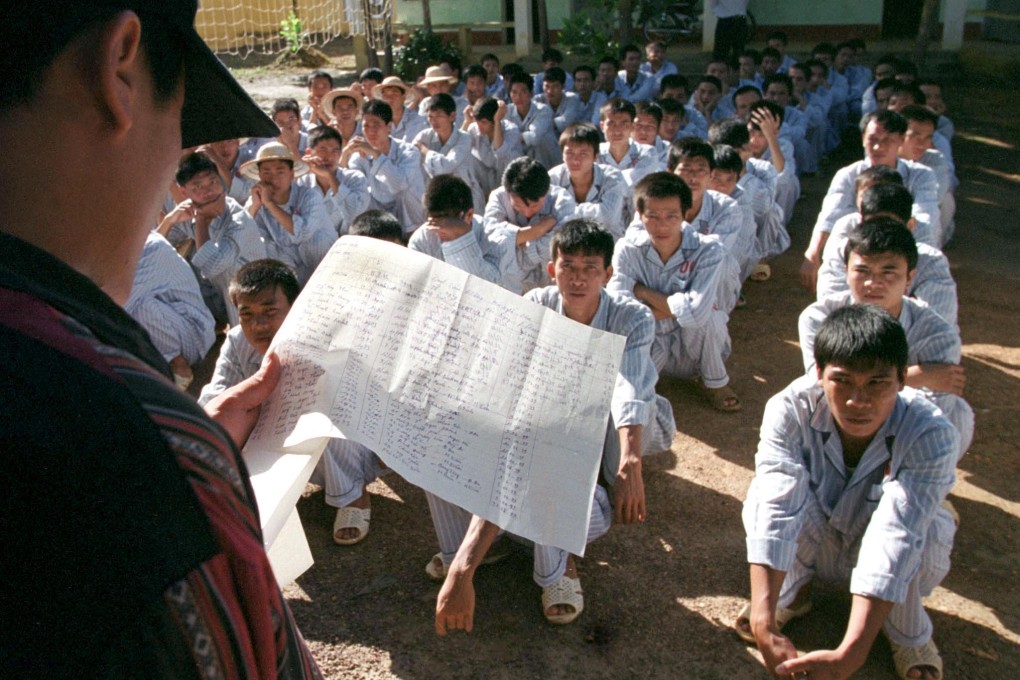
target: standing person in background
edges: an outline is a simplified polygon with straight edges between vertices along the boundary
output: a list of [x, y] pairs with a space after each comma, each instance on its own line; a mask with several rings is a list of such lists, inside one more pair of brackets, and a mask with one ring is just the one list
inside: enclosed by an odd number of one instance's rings
[[712, 11], [717, 19], [715, 34], [715, 45], [713, 51], [713, 58], [735, 62], [742, 53], [746, 44], [747, 32], [747, 23], [746, 19], [748, 0], [712, 0]]

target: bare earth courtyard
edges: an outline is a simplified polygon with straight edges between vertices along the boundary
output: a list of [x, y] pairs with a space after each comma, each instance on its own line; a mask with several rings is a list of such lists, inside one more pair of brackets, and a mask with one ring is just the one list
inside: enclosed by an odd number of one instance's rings
[[[802, 180], [804, 192], [790, 229], [794, 247], [772, 263], [772, 280], [745, 285], [748, 306], [734, 312], [730, 324], [734, 352], [729, 364], [732, 385], [744, 401], [741, 413], [715, 413], [692, 384], [662, 378], [657, 389], [672, 402], [679, 431], [670, 451], [644, 461], [650, 518], [642, 525], [615, 529], [591, 546], [579, 566], [587, 605], [576, 623], [560, 628], [545, 623], [531, 574], [531, 559], [523, 547], [499, 564], [480, 569], [476, 582], [478, 599], [474, 632], [439, 638], [432, 629], [437, 585], [426, 578], [423, 567], [438, 548], [423, 493], [392, 474], [372, 485], [373, 520], [370, 536], [356, 547], [340, 548], [329, 539], [333, 515], [318, 487], [310, 486], [298, 507], [317, 563], [285, 592], [318, 663], [329, 678], [765, 678], [756, 650], [739, 641], [728, 627], [749, 591], [740, 506], [753, 473], [753, 459], [764, 402], [802, 372], [795, 319], [813, 297], [796, 283], [801, 256], [832, 172], [859, 156], [859, 149], [843, 148], [818, 177]], [[928, 602], [948, 678], [1020, 678], [1020, 353], [1020, 153], [1020, 121], [1011, 92], [968, 81], [949, 84], [946, 101], [957, 131], [953, 143], [959, 180], [956, 236], [946, 251], [958, 284], [968, 400], [976, 413], [976, 435], [970, 452], [961, 462], [951, 498], [961, 517], [950, 574]], [[845, 626], [850, 598], [836, 588], [815, 590], [815, 610], [786, 629], [801, 650], [837, 646]], [[258, 99], [305, 95], [293, 82], [294, 73], [264, 72], [241, 79]], [[888, 644], [881, 638], [857, 678], [894, 678]]]

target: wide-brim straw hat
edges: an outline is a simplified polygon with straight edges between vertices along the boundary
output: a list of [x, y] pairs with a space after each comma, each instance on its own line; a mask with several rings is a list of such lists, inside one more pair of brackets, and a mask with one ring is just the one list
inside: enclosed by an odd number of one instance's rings
[[456, 80], [451, 73], [448, 67], [444, 66], [433, 66], [426, 69], [425, 76], [418, 85], [425, 86], [435, 83], [446, 82], [453, 84]]
[[362, 95], [351, 89], [337, 89], [331, 91], [322, 97], [320, 105], [323, 113], [328, 117], [332, 117], [333, 113], [333, 107], [336, 99], [343, 98], [349, 98], [353, 100], [360, 111], [361, 105], [363, 101]]
[[259, 148], [254, 159], [241, 165], [240, 174], [244, 177], [259, 182], [258, 166], [260, 162], [274, 160], [292, 161], [293, 165], [294, 177], [299, 177], [309, 172], [309, 166], [301, 160], [296, 158], [288, 147], [280, 142], [272, 141]]
[[387, 76], [382, 82], [374, 86], [372, 92], [372, 97], [376, 99], [381, 99], [382, 92], [385, 88], [394, 87], [399, 89], [406, 95], [410, 88], [404, 81], [397, 76]]

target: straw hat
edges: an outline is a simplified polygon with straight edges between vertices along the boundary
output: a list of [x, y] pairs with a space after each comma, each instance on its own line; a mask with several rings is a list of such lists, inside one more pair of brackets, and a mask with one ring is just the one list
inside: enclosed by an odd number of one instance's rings
[[295, 179], [307, 173], [309, 169], [308, 165], [302, 161], [295, 158], [290, 149], [284, 144], [273, 140], [259, 148], [255, 158], [241, 165], [240, 174], [244, 177], [259, 182], [258, 166], [260, 162], [272, 160], [292, 161]]
[[381, 99], [382, 90], [389, 87], [394, 87], [399, 89], [406, 95], [410, 87], [397, 76], [387, 76], [379, 84], [375, 85], [372, 91], [372, 98]]
[[424, 86], [435, 83], [446, 82], [452, 84], [457, 81], [453, 76], [448, 66], [443, 65], [439, 66], [432, 66], [428, 68], [425, 73], [425, 77], [420, 81], [419, 85]]
[[351, 89], [337, 89], [331, 91], [322, 97], [320, 107], [327, 117], [331, 117], [333, 113], [333, 107], [336, 99], [342, 98], [346, 97], [352, 99], [360, 110], [361, 104], [363, 100], [361, 94]]

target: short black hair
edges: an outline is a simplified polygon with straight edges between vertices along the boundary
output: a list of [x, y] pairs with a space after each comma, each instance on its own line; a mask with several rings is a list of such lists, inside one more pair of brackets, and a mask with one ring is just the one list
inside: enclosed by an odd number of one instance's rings
[[706, 83], [711, 85], [721, 92], [723, 91], [722, 83], [720, 79], [714, 76], [710, 75], [703, 75], [698, 78], [696, 87], [698, 87], [702, 84]]
[[473, 199], [471, 189], [463, 179], [451, 174], [441, 174], [431, 178], [425, 188], [424, 201], [425, 208], [429, 217], [439, 218], [452, 217], [459, 217], [473, 208]]
[[794, 90], [792, 80], [786, 73], [775, 73], [763, 79], [762, 90], [766, 92], [770, 86], [777, 83], [783, 85], [787, 90], [788, 94], [792, 95]]
[[861, 193], [859, 204], [861, 217], [865, 222], [880, 214], [894, 216], [900, 223], [905, 225], [912, 218], [913, 197], [909, 190], [902, 185], [889, 182], [881, 182], [870, 186]]
[[918, 86], [912, 83], [908, 84], [897, 81], [892, 90], [891, 96], [898, 95], [909, 95], [913, 100], [914, 104], [925, 104], [926, 100], [926, 96]]
[[788, 45], [788, 36], [786, 32], [781, 30], [773, 30], [767, 34], [766, 39], [766, 43], [772, 40], [779, 40], [784, 45]]
[[550, 48], [543, 51], [541, 55], [541, 62], [552, 61], [558, 63], [562, 63], [564, 59], [562, 52], [554, 48]]
[[736, 148], [742, 147], [749, 143], [750, 137], [746, 123], [737, 119], [725, 119], [712, 123], [708, 131], [708, 141], [713, 144], [717, 145], [721, 144], [730, 146]]
[[772, 57], [778, 61], [782, 61], [782, 56], [780, 52], [776, 49], [771, 47], [766, 47], [762, 49], [761, 54], [762, 60], [766, 57]]
[[359, 82], [368, 79], [381, 83], [385, 76], [382, 70], [374, 67], [363, 69], [359, 77]]
[[514, 84], [524, 84], [529, 94], [532, 93], [534, 86], [534, 79], [530, 74], [523, 72], [513, 74], [508, 80], [507, 92], [509, 93]]
[[488, 75], [484, 68], [477, 64], [472, 64], [465, 70], [464, 79], [466, 80], [473, 77], [478, 77], [486, 80]]
[[290, 111], [300, 118], [300, 108], [296, 99], [290, 98], [282, 98], [274, 101], [271, 109], [270, 116], [275, 119], [276, 114], [285, 111]]
[[583, 64], [576, 67], [573, 71], [572, 75], [576, 79], [578, 72], [585, 72], [589, 74], [593, 79], [597, 76], [594, 68], [587, 64]]
[[[98, 38], [98, 27], [116, 16], [121, 9], [114, 4], [82, 3], [62, 3], [59, 18], [55, 21], [53, 11], [43, 11], [37, 8], [16, 12], [13, 19], [5, 16], [0, 33], [8, 58], [0, 61], [0, 112], [32, 101], [37, 94], [44, 72], [71, 43], [87, 33]], [[164, 104], [174, 97], [184, 76], [184, 44], [177, 39], [173, 28], [156, 13], [135, 9], [141, 23], [141, 45], [146, 54], [149, 71], [153, 81], [156, 103]]]
[[618, 113], [625, 113], [629, 115], [632, 122], [636, 115], [636, 109], [633, 103], [621, 97], [614, 97], [603, 104], [600, 108], [600, 119], [605, 120], [610, 115]]
[[530, 202], [541, 200], [549, 193], [550, 185], [550, 180], [547, 169], [539, 162], [526, 156], [515, 159], [507, 166], [502, 179], [503, 188], [508, 192]]
[[690, 91], [689, 81], [683, 75], [677, 74], [670, 74], [663, 77], [660, 83], [660, 91], [669, 89], [680, 88], [688, 92]]
[[698, 137], [688, 136], [673, 142], [670, 147], [667, 162], [667, 170], [672, 173], [678, 166], [682, 160], [701, 157], [707, 161], [710, 170], [714, 168], [714, 153], [711, 145]]
[[875, 217], [863, 222], [849, 233], [843, 253], [844, 263], [848, 263], [850, 255], [855, 252], [862, 256], [871, 256], [889, 254], [901, 256], [906, 260], [908, 272], [916, 269], [918, 257], [916, 240], [908, 228], [896, 219], [885, 217]]
[[811, 59], [806, 61], [803, 65], [807, 68], [806, 75], [810, 76], [812, 68], [820, 68], [825, 76], [827, 77], [829, 73], [829, 68], [823, 61], [816, 59]]
[[587, 122], [574, 123], [566, 127], [559, 137], [559, 143], [561, 150], [568, 144], [586, 144], [592, 147], [596, 157], [598, 156], [600, 148], [600, 137], [598, 129], [592, 124]]
[[499, 102], [495, 98], [487, 96], [483, 96], [476, 101], [472, 108], [474, 115], [476, 121], [486, 120], [494, 123], [494, 116], [498, 110]]
[[861, 119], [860, 125], [860, 129], [863, 134], [869, 124], [873, 122], [880, 126], [889, 134], [905, 134], [907, 130], [907, 121], [900, 113], [889, 110], [884, 110], [880, 111], [874, 111], [867, 114]]
[[175, 180], [177, 184], [182, 186], [199, 174], [204, 172], [211, 171], [219, 177], [219, 171], [218, 167], [205, 153], [199, 152], [193, 152], [185, 155], [180, 161], [175, 176]]
[[499, 57], [492, 53], [487, 53], [483, 55], [479, 61], [479, 65], [483, 64], [488, 61], [495, 61], [498, 66], [500, 63]]
[[514, 62], [510, 62], [503, 65], [500, 70], [503, 77], [507, 83], [507, 87], [509, 90], [509, 81], [513, 76], [527, 73], [523, 67], [518, 63]]
[[685, 106], [677, 100], [670, 98], [664, 98], [656, 100], [656, 102], [661, 110], [663, 115], [679, 115], [686, 120], [687, 114]]
[[838, 51], [835, 45], [829, 42], [823, 42], [814, 46], [811, 52], [812, 56], [819, 54], [824, 54], [831, 57], [835, 57]]
[[855, 180], [855, 194], [861, 191], [863, 186], [868, 186], [880, 183], [894, 183], [902, 186], [904, 184], [902, 175], [894, 168], [889, 166], [872, 166], [865, 169], [859, 174]]
[[350, 235], [370, 237], [381, 240], [404, 244], [403, 228], [399, 220], [393, 215], [385, 210], [371, 209], [360, 214], [353, 220], [348, 232]]
[[601, 58], [598, 63], [599, 67], [603, 64], [612, 64], [615, 71], [619, 69], [619, 60], [612, 56], [606, 55]]
[[545, 70], [543, 76], [545, 82], [556, 82], [565, 85], [566, 81], [566, 73], [564, 69], [558, 66], [554, 66]]
[[909, 105], [902, 108], [899, 112], [908, 122], [912, 121], [930, 123], [937, 129], [938, 125], [939, 115], [922, 103]]
[[601, 256], [605, 267], [611, 266], [615, 243], [612, 236], [599, 221], [589, 218], [575, 218], [566, 222], [552, 237], [550, 248], [550, 258], [554, 263], [559, 255]]
[[876, 305], [848, 305], [835, 310], [824, 321], [816, 334], [814, 346], [814, 359], [819, 374], [831, 363], [853, 370], [868, 370], [880, 366], [890, 366], [895, 368], [900, 382], [904, 380], [909, 354], [909, 350], [905, 332], [899, 322], [883, 309]]
[[681, 209], [685, 212], [691, 208], [693, 201], [692, 193], [686, 183], [678, 176], [670, 172], [661, 171], [648, 174], [635, 185], [634, 192], [635, 206], [638, 213], [644, 213], [646, 199], [657, 199], [677, 197], [680, 201]]
[[769, 100], [761, 99], [752, 104], [749, 108], [749, 125], [756, 130], [760, 130], [760, 126], [751, 120], [751, 114], [763, 108], [769, 110], [781, 125], [785, 118], [785, 111], [783, 107]]
[[462, 68], [462, 62], [459, 56], [456, 54], [447, 52], [439, 61], [439, 64], [447, 64], [450, 68], [453, 76], [459, 79], [461, 76]]
[[333, 127], [325, 125], [320, 125], [309, 131], [307, 141], [307, 149], [313, 149], [318, 144], [323, 141], [330, 140], [336, 141], [342, 148], [344, 143], [341, 133]]
[[635, 115], [644, 114], [654, 116], [657, 125], [661, 124], [663, 114], [663, 110], [657, 102], [653, 101], [645, 101], [635, 104]]
[[393, 119], [392, 109], [389, 104], [382, 100], [377, 99], [373, 99], [366, 102], [362, 107], [361, 113], [363, 117], [366, 115], [373, 115], [383, 120], [386, 125], [391, 124]]
[[732, 97], [734, 101], [738, 97], [750, 93], [755, 93], [760, 99], [762, 95], [761, 89], [753, 85], [748, 84], [740, 87], [733, 92]]
[[638, 53], [640, 55], [644, 54], [640, 47], [632, 43], [628, 43], [620, 48], [619, 52], [620, 60], [625, 59], [628, 54], [634, 52]]
[[440, 93], [429, 97], [428, 111], [436, 110], [441, 111], [449, 115], [455, 114], [457, 109], [457, 105], [452, 95], [445, 93]]
[[323, 78], [327, 79], [332, 90], [334, 81], [332, 75], [327, 71], [321, 69], [317, 69], [310, 73], [307, 79], [307, 85], [311, 86], [316, 79]]
[[751, 58], [755, 64], [760, 64], [761, 58], [760, 52], [752, 48], [747, 48], [738, 56]]
[[893, 76], [889, 78], [886, 78], [876, 81], [873, 87], [873, 93], [876, 93], [881, 90], [891, 89], [895, 89], [899, 83]]
[[242, 266], [233, 276], [228, 287], [228, 296], [236, 308], [239, 295], [250, 296], [271, 288], [279, 288], [284, 294], [289, 304], [293, 304], [300, 290], [300, 286], [292, 269], [287, 265], [279, 260], [266, 258], [249, 262]]
[[716, 169], [735, 173], [739, 177], [744, 170], [745, 166], [741, 157], [734, 147], [726, 144], [718, 144], [713, 146], [715, 170]]

